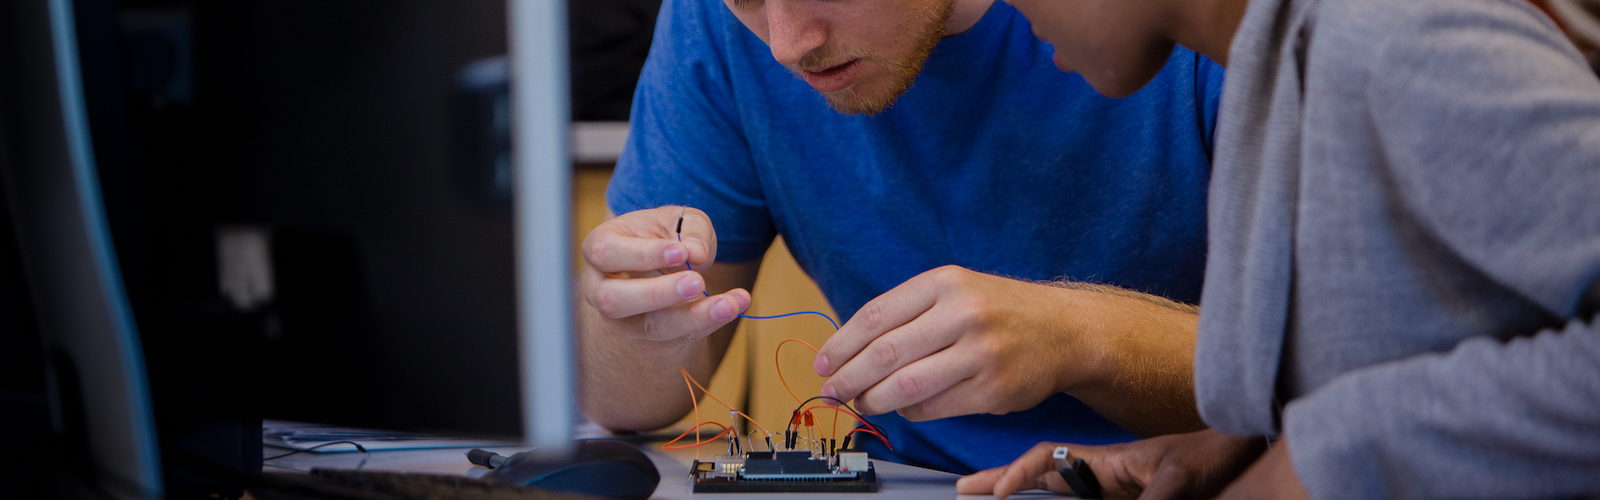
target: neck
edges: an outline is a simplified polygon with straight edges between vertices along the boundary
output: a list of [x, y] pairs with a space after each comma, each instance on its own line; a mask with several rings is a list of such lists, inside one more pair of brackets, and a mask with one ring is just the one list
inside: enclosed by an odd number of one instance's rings
[[1175, 18], [1169, 33], [1172, 40], [1206, 56], [1224, 67], [1228, 65], [1228, 57], [1233, 38], [1241, 23], [1249, 0], [1173, 0]]
[[951, 17], [946, 27], [946, 37], [962, 33], [976, 25], [990, 8], [996, 0], [953, 0], [954, 4]]

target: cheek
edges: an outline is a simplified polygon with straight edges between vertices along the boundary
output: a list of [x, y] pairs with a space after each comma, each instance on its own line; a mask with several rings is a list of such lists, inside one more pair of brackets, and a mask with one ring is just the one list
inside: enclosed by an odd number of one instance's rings
[[743, 25], [765, 43], [770, 43], [769, 35], [764, 8], [735, 8], [729, 1], [725, 0], [725, 5]]
[[886, 55], [900, 52], [906, 46], [912, 45], [915, 40], [909, 35], [926, 28], [924, 20], [917, 17], [911, 7], [899, 7], [893, 4], [878, 2], [861, 5], [839, 4], [823, 4], [830, 19], [829, 42], [837, 46], [849, 47], [879, 55]]

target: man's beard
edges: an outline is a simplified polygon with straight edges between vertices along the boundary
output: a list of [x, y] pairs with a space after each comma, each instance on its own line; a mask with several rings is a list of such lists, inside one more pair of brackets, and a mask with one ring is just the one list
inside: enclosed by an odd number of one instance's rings
[[940, 0], [913, 20], [911, 35], [915, 43], [906, 55], [896, 60], [885, 59], [875, 54], [856, 53], [851, 56], [840, 56], [841, 53], [850, 54], [855, 51], [841, 51], [826, 47], [815, 50], [804, 57], [796, 66], [803, 68], [826, 67], [822, 65], [859, 58], [864, 62], [875, 61], [887, 68], [889, 80], [887, 87], [862, 90], [859, 83], [843, 90], [822, 94], [831, 107], [841, 113], [851, 115], [876, 115], [884, 111], [911, 88], [912, 83], [923, 68], [932, 51], [944, 37], [949, 20], [953, 13], [953, 0]]

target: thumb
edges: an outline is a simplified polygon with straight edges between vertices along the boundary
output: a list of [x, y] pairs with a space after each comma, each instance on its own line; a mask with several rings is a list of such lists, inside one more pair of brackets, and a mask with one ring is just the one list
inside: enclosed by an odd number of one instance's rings
[[665, 217], [663, 221], [668, 224], [667, 229], [672, 231], [672, 236], [679, 239], [684, 244], [689, 255], [689, 261], [695, 265], [708, 267], [715, 261], [717, 252], [717, 240], [715, 231], [709, 215], [702, 211], [691, 207], [668, 206], [657, 209]]
[[957, 493], [964, 495], [986, 495], [991, 493], [995, 484], [1005, 471], [1006, 467], [999, 467], [982, 471], [963, 477], [956, 482]]

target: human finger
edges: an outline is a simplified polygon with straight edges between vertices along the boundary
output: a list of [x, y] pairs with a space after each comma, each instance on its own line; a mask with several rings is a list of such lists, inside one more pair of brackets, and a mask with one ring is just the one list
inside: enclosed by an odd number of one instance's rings
[[586, 237], [581, 249], [585, 261], [593, 268], [604, 273], [639, 272], [679, 268], [689, 261], [690, 253], [687, 245], [674, 239], [655, 237], [640, 237], [601, 232], [597, 230]]
[[687, 261], [696, 265], [708, 265], [715, 259], [716, 245], [715, 231], [708, 216], [698, 209], [674, 206], [668, 206], [626, 213], [607, 220], [589, 233], [580, 248], [586, 262], [601, 272], [639, 272], [682, 267]]
[[957, 493], [961, 495], [987, 495], [992, 493], [994, 485], [1010, 465], [1006, 465], [981, 471], [961, 477], [956, 483]]
[[[949, 330], [948, 324], [931, 317], [936, 314], [924, 314], [903, 325], [875, 338], [857, 354], [845, 361], [823, 384], [822, 394], [846, 401], [858, 398], [868, 390], [878, 386], [894, 373], [950, 346], [958, 333]], [[895, 406], [876, 406], [882, 413], [895, 410], [905, 405]], [[923, 382], [922, 377], [903, 381], [912, 384]], [[920, 393], [923, 398], [932, 395], [937, 391]], [[882, 402], [899, 401], [904, 398], [895, 398]], [[937, 388], [942, 390], [954, 381]], [[918, 399], [904, 404], [915, 403]]]
[[819, 376], [830, 376], [860, 353], [866, 346], [883, 334], [910, 322], [930, 309], [936, 301], [938, 292], [934, 287], [918, 286], [921, 280], [915, 277], [866, 303], [833, 335], [821, 347], [814, 362], [814, 369]]
[[683, 243], [688, 251], [688, 262], [695, 266], [709, 266], [714, 263], [717, 252], [717, 240], [713, 224], [708, 215], [702, 211], [691, 207], [675, 206], [660, 207], [655, 213], [672, 231], [671, 237]]
[[1008, 466], [995, 483], [992, 490], [994, 495], [999, 498], [1005, 498], [1016, 492], [1034, 489], [1040, 489], [1058, 492], [1070, 492], [1069, 488], [1056, 472], [1056, 468], [1052, 456], [1054, 449], [1062, 445], [1058, 443], [1043, 442], [1033, 447]]
[[618, 319], [670, 307], [685, 302], [701, 298], [705, 288], [704, 278], [696, 271], [683, 271], [677, 273], [647, 278], [624, 279], [602, 278], [585, 292], [584, 296], [591, 306], [607, 318]]
[[742, 289], [735, 289], [731, 291], [668, 308], [647, 313], [637, 316], [639, 324], [638, 330], [646, 339], [659, 341], [677, 339], [688, 341], [697, 341], [709, 335], [730, 322], [749, 307], [751, 299], [749, 293]]
[[961, 389], [972, 385], [963, 383], [977, 374], [983, 366], [976, 359], [956, 349], [945, 349], [900, 368], [856, 397], [854, 403], [857, 410], [870, 414], [881, 414], [899, 410], [908, 420], [919, 421], [976, 413], [984, 413], [988, 396]]

